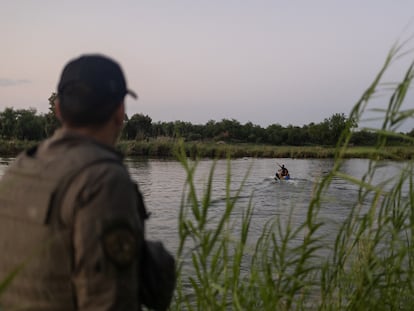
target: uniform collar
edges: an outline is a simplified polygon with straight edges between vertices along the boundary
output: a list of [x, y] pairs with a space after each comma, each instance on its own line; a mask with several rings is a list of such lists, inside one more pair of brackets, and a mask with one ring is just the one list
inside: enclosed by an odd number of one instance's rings
[[58, 128], [54, 133], [50, 139], [45, 142], [48, 147], [52, 147], [55, 145], [59, 145], [63, 143], [90, 143], [98, 146], [104, 149], [113, 153], [122, 160], [125, 156], [120, 152], [115, 149], [115, 148], [102, 143], [95, 139], [89, 136], [83, 135], [66, 128]]

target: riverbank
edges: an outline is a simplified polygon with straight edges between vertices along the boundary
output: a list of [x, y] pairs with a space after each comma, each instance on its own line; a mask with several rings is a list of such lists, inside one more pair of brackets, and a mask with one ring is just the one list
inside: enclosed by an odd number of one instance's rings
[[[335, 147], [313, 146], [278, 146], [254, 144], [215, 142], [185, 142], [184, 147], [189, 157], [210, 158], [225, 158], [229, 156], [232, 158], [253, 157], [264, 158], [333, 158], [335, 155]], [[119, 141], [116, 148], [126, 156], [131, 157], [148, 157], [165, 158], [174, 157], [174, 153], [179, 143], [177, 140], [163, 139], [140, 141]], [[383, 159], [406, 160], [414, 159], [414, 146], [391, 146], [382, 148], [380, 153], [375, 147], [353, 146], [347, 149], [344, 155], [347, 158], [368, 158]], [[37, 142], [29, 141], [24, 141], [13, 140], [9, 141], [0, 141], [0, 157], [13, 157], [23, 150], [27, 149], [37, 144]]]
[[[278, 146], [240, 143], [238, 144], [229, 144], [221, 142], [188, 142], [184, 144], [187, 155], [191, 157], [210, 158], [225, 158], [229, 156], [232, 158], [253, 157], [262, 158], [334, 158], [336, 147], [312, 146]], [[125, 155], [130, 156], [163, 157], [172, 157], [178, 144], [176, 142], [158, 141], [148, 142], [126, 141], [120, 141], [118, 147]], [[406, 160], [414, 159], [414, 146], [391, 146], [382, 148], [380, 154], [375, 147], [361, 146], [352, 146], [347, 149], [344, 155], [347, 158], [368, 158], [383, 159]]]

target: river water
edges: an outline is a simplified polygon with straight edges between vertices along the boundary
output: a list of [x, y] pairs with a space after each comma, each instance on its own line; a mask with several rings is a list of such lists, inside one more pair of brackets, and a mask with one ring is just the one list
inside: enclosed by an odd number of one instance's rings
[[[292, 224], [301, 223], [305, 220], [308, 206], [317, 182], [323, 176], [329, 172], [333, 165], [333, 159], [258, 159], [245, 158], [230, 161], [231, 179], [231, 191], [233, 195], [245, 179], [245, 184], [235, 209], [233, 217], [239, 217], [251, 198], [254, 208], [254, 212], [251, 224], [251, 238], [253, 242], [260, 234], [266, 222], [277, 215], [286, 220], [291, 212]], [[175, 251], [178, 246], [178, 235], [177, 222], [186, 176], [185, 172], [181, 164], [174, 160], [137, 159], [127, 158], [126, 163], [132, 177], [138, 183], [151, 216], [147, 224], [147, 238], [162, 240], [170, 250]], [[325, 235], [334, 235], [338, 225], [347, 215], [350, 205], [354, 202], [359, 189], [354, 185], [339, 179], [334, 179], [325, 197], [325, 202], [319, 216], [326, 221], [327, 225], [323, 228]], [[215, 167], [212, 192], [212, 213], [216, 208], [219, 212], [225, 204], [226, 190], [226, 181], [229, 164], [227, 160], [217, 160]], [[200, 200], [206, 186], [209, 174], [214, 162], [210, 160], [200, 160], [197, 165], [194, 180]], [[364, 159], [351, 159], [344, 162], [341, 171], [357, 178], [361, 178], [367, 169], [369, 161]], [[374, 183], [380, 183], [385, 177], [397, 173], [402, 163], [392, 162], [383, 162], [384, 166], [377, 173], [374, 179]], [[274, 180], [274, 173], [278, 167], [276, 163], [285, 164], [290, 172], [291, 180], [279, 182]], [[0, 158], [0, 177], [13, 159]]]

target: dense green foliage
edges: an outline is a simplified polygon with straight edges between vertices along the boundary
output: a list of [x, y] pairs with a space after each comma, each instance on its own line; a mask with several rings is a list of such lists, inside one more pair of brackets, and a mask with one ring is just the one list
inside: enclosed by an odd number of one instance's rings
[[[336, 153], [335, 147], [331, 146], [281, 146], [258, 144], [241, 143], [193, 142], [183, 142], [183, 147], [187, 156], [193, 158], [239, 158], [247, 157], [268, 158], [334, 158]], [[151, 139], [143, 141], [120, 141], [116, 147], [126, 156], [137, 156], [161, 158], [173, 157], [177, 144], [178, 139], [168, 139], [164, 138], [155, 140]], [[414, 145], [402, 145], [400, 146], [384, 146], [383, 152], [380, 156], [376, 151], [375, 147], [357, 146], [349, 147], [343, 155], [346, 158], [367, 158], [384, 159], [405, 160], [414, 158]]]
[[[311, 123], [302, 127], [290, 125], [284, 127], [276, 123], [265, 128], [251, 123], [242, 124], [236, 120], [224, 119], [218, 122], [211, 120], [203, 125], [182, 121], [153, 123], [149, 115], [135, 114], [129, 118], [125, 115], [125, 124], [121, 136], [122, 140], [140, 141], [161, 138], [181, 138], [188, 142], [195, 141], [218, 141], [232, 143], [248, 143], [273, 145], [304, 146], [320, 145], [325, 146], [335, 146], [343, 130], [353, 131], [351, 143], [361, 146], [374, 145], [378, 137], [376, 133], [366, 129], [356, 130], [357, 124], [355, 120], [347, 118], [344, 113], [336, 113], [319, 124]], [[19, 109], [7, 108], [0, 113], [0, 139], [7, 140], [40, 140], [50, 136], [60, 124], [54, 114], [54, 101], [57, 95], [53, 92], [49, 99], [49, 110], [47, 114], [37, 114], [35, 109]], [[394, 137], [387, 142], [392, 145], [398, 145], [404, 142], [400, 138]], [[414, 128], [409, 135], [414, 136]]]
[[[258, 158], [335, 158], [336, 148], [332, 146], [280, 146], [259, 144], [239, 143], [234, 143], [189, 141], [183, 143], [183, 147], [187, 156], [193, 158], [210, 158], [215, 159], [228, 157], [233, 158], [255, 157]], [[119, 141], [116, 147], [120, 152], [126, 156], [131, 157], [165, 158], [173, 158], [176, 147], [179, 139], [167, 138], [163, 137], [158, 139]], [[349, 147], [343, 155], [346, 158], [365, 158], [401, 160], [414, 159], [414, 145], [402, 145], [398, 146], [384, 146], [383, 152], [380, 156], [376, 151], [375, 147], [357, 146]], [[0, 140], [0, 156], [7, 157], [14, 157], [22, 151], [30, 148], [38, 143], [35, 141], [11, 140]]]

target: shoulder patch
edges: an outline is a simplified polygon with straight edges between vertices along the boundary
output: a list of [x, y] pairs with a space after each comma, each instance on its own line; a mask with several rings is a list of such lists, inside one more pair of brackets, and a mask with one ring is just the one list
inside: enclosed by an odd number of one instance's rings
[[137, 254], [137, 242], [136, 238], [133, 233], [129, 228], [116, 227], [109, 230], [103, 235], [103, 246], [105, 254], [110, 261], [120, 268], [125, 268], [129, 266], [136, 260]]

